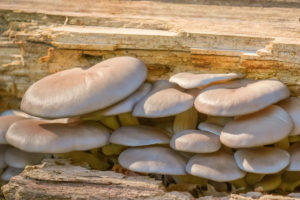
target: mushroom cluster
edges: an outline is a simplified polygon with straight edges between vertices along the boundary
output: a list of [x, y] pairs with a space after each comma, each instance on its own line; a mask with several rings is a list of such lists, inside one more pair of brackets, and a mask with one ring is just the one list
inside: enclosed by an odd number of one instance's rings
[[243, 75], [237, 73], [219, 74], [195, 74], [186, 72], [176, 74], [168, 80], [159, 80], [153, 83], [146, 83], [147, 69], [143, 62], [133, 57], [117, 57], [106, 60], [87, 69], [75, 68], [52, 74], [36, 82], [26, 91], [21, 103], [21, 111], [5, 111], [0, 118], [0, 138], [2, 158], [0, 168], [4, 169], [9, 166], [2, 175], [2, 179], [7, 181], [12, 174], [18, 173], [27, 165], [39, 163], [42, 159], [51, 156], [69, 158], [76, 162], [87, 162], [92, 168], [101, 170], [112, 169], [123, 173], [156, 174], [171, 176], [177, 185], [196, 185], [202, 187], [214, 186], [222, 191], [234, 187], [236, 191], [271, 191], [275, 190], [294, 191], [300, 184], [300, 97], [291, 97], [286, 85], [276, 80], [254, 80], [242, 79]]

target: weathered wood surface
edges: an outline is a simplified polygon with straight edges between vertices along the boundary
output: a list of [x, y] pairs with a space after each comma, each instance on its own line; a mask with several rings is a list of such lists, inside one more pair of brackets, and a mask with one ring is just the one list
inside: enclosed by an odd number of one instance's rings
[[74, 67], [87, 67], [108, 58], [124, 55], [136, 56], [145, 62], [149, 70], [148, 80], [166, 79], [173, 74], [182, 71], [190, 71], [202, 73], [240, 72], [245, 74], [248, 78], [264, 79], [271, 78], [279, 79], [288, 85], [294, 95], [300, 96], [300, 24], [299, 20], [300, 4], [293, 0], [272, 0], [248, 1], [216, 0], [212, 1], [198, 0], [173, 1], [169, 0], [161, 1], [124, 1], [60, 0], [54, 0], [50, 2], [39, 0], [1, 0], [0, 8], [0, 111], [9, 108], [17, 108], [23, 94], [30, 84], [49, 74], [62, 70]]

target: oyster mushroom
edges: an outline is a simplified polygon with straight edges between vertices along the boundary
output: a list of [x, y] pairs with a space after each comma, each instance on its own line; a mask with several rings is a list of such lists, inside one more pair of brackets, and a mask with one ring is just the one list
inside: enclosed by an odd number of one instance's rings
[[6, 168], [4, 172], [3, 172], [1, 176], [1, 180], [5, 181], [3, 182], [8, 182], [11, 178], [12, 177], [17, 175], [21, 173], [24, 169], [23, 168], [19, 168], [10, 167]]
[[194, 99], [192, 95], [184, 92], [178, 87], [170, 82], [161, 80], [154, 83], [153, 87], [149, 94], [147, 95], [135, 106], [132, 114], [136, 117], [143, 117], [150, 118], [165, 117], [175, 115], [183, 112], [193, 107], [193, 103]]
[[0, 116], [0, 144], [7, 144], [7, 142], [5, 138], [6, 134], [6, 133], [8, 129], [14, 122], [26, 119], [26, 118], [20, 116], [12, 115], [9, 115], [5, 116]]
[[32, 115], [47, 118], [58, 118], [81, 115], [101, 109], [105, 108], [112, 105], [125, 98], [135, 91], [144, 81], [147, 75], [147, 69], [143, 62], [133, 57], [116, 57], [101, 62], [87, 69], [75, 68], [66, 70], [47, 76], [30, 86], [24, 95], [21, 104], [21, 110]]
[[290, 163], [286, 170], [289, 171], [300, 171], [300, 143], [296, 143], [291, 146], [292, 147], [288, 150], [289, 152], [291, 157], [290, 158]]
[[289, 133], [292, 129], [293, 123], [288, 113], [278, 106], [273, 105], [265, 109], [252, 114], [246, 115], [239, 117], [232, 121], [227, 123], [223, 129], [220, 136], [221, 143], [229, 147], [234, 148], [245, 148], [254, 147], [276, 143], [277, 142], [288, 136]]
[[178, 73], [172, 76], [169, 80], [171, 83], [175, 83], [179, 85], [181, 87], [186, 89], [199, 88], [203, 88], [212, 84], [222, 83], [233, 79], [241, 78], [244, 76], [243, 75], [235, 73], [221, 74], [195, 74], [187, 72], [181, 72], [183, 73]]
[[200, 177], [219, 182], [225, 182], [237, 180], [243, 178], [246, 174], [246, 173], [240, 170], [236, 164], [232, 153], [228, 151], [220, 150], [220, 151], [212, 153], [206, 154], [198, 154], [192, 157], [188, 162], [186, 166], [186, 170], [189, 174]]
[[199, 130], [209, 132], [219, 136], [221, 135], [221, 132], [223, 128], [222, 126], [208, 122], [201, 122], [198, 126], [198, 128]]
[[7, 132], [6, 137], [7, 142], [13, 146], [24, 151], [30, 152], [43, 153], [64, 153], [72, 151], [78, 151], [87, 150], [103, 146], [107, 144], [110, 136], [109, 130], [103, 126], [95, 122], [83, 122], [72, 124], [67, 124], [52, 122], [48, 120], [32, 120], [27, 120], [19, 121], [11, 125]]
[[174, 135], [171, 140], [170, 143], [171, 148], [176, 149], [174, 150], [181, 151], [195, 153], [209, 153], [218, 151], [221, 147], [219, 136], [216, 135], [208, 132], [197, 130], [185, 130], [180, 132], [179, 132]]
[[158, 144], [167, 144], [169, 143], [169, 139], [165, 131], [164, 130], [157, 127], [139, 126], [125, 126], [120, 128], [113, 132], [110, 138], [110, 142], [114, 144], [118, 144], [126, 146], [142, 146]]
[[286, 85], [276, 80], [261, 80], [257, 81], [247, 80], [237, 80], [226, 83], [209, 87], [203, 90], [196, 98], [194, 103], [197, 110], [202, 113], [215, 116], [234, 116], [243, 115], [255, 112], [265, 108], [268, 106], [288, 97], [290, 93]]
[[240, 149], [235, 152], [234, 157], [237, 164], [240, 169], [247, 172], [259, 174], [273, 174], [279, 172], [284, 169], [289, 165], [290, 160], [290, 156], [288, 152], [284, 150], [278, 148], [270, 147], [260, 147], [258, 148], [244, 149]]
[[143, 173], [151, 173], [171, 175], [184, 175], [185, 173], [186, 159], [174, 151], [168, 148], [164, 147], [142, 147], [138, 148], [130, 148], [122, 152], [119, 157], [118, 160], [121, 166], [132, 171]]

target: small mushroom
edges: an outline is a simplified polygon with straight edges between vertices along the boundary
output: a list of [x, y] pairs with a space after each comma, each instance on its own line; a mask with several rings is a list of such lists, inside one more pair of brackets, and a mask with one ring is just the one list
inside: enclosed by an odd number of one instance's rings
[[300, 98], [298, 97], [290, 97], [278, 103], [277, 105], [281, 107], [288, 112], [292, 119], [294, 124], [294, 128], [293, 129], [290, 133], [289, 135], [292, 136], [300, 135]]
[[219, 125], [207, 122], [201, 122], [198, 126], [198, 128], [199, 130], [209, 132], [219, 136], [221, 135], [221, 130], [222, 132], [223, 127]]
[[118, 144], [126, 146], [141, 146], [159, 144], [167, 144], [169, 143], [169, 139], [165, 131], [164, 130], [157, 127], [139, 126], [124, 126], [120, 128], [113, 132], [110, 138], [110, 142], [114, 144]]
[[221, 147], [219, 136], [216, 135], [208, 132], [197, 130], [185, 130], [175, 134], [172, 138], [170, 142], [170, 146], [174, 149], [180, 151], [196, 153], [209, 153], [218, 151]]
[[64, 153], [74, 151], [78, 151], [87, 150], [95, 148], [98, 148], [107, 144], [110, 136], [109, 130], [103, 126], [95, 122], [83, 122], [72, 124], [67, 124], [52, 122], [48, 120], [32, 120], [31, 119], [18, 121], [11, 125], [7, 132], [6, 137], [7, 142], [13, 146], [24, 151], [30, 152], [43, 153]]
[[132, 171], [143, 173], [151, 173], [171, 175], [185, 175], [186, 158], [184, 158], [174, 151], [168, 148], [164, 147], [146, 147], [142, 148], [130, 148], [122, 152], [119, 157], [118, 160], [121, 166]]
[[300, 171], [300, 143], [296, 143], [294, 144], [293, 144], [289, 150], [288, 150], [290, 154], [290, 164], [287, 168], [286, 170], [289, 171]]
[[7, 142], [5, 138], [6, 134], [6, 133], [8, 129], [13, 123], [17, 121], [27, 119], [25, 118], [20, 116], [12, 115], [8, 115], [6, 116], [0, 116], [0, 144], [7, 144]]
[[184, 92], [178, 87], [170, 82], [161, 80], [156, 82], [155, 83], [150, 93], [147, 95], [135, 106], [132, 114], [136, 117], [145, 117], [150, 118], [165, 117], [175, 115], [183, 112], [193, 107], [193, 103], [194, 99], [192, 95]]
[[279, 172], [288, 166], [290, 161], [290, 156], [288, 152], [284, 150], [278, 148], [270, 147], [258, 147], [260, 148], [242, 149], [241, 149], [235, 152], [234, 157], [237, 164], [240, 169], [247, 172], [259, 174], [273, 174]]
[[116, 57], [101, 62], [87, 69], [77, 68], [68, 69], [48, 76], [36, 82], [28, 88], [22, 99], [21, 106], [21, 110], [22, 110], [31, 115], [47, 118], [58, 118], [81, 115], [101, 109], [105, 108], [112, 105], [125, 98], [135, 91], [145, 81], [147, 74], [147, 69], [143, 62], [138, 59], [131, 57]]
[[186, 89], [199, 88], [203, 88], [212, 84], [222, 83], [233, 79], [241, 78], [244, 76], [243, 75], [235, 73], [221, 74], [195, 74], [187, 72], [181, 72], [183, 73], [178, 73], [172, 76], [169, 80], [170, 82], [178, 84], [181, 87]]
[[197, 110], [202, 113], [215, 116], [234, 116], [243, 115], [255, 112], [265, 108], [268, 106], [288, 97], [290, 93], [286, 85], [285, 85], [279, 81], [273, 80], [261, 80], [257, 81], [245, 80], [237, 80], [230, 82], [226, 83], [209, 87], [203, 90], [196, 98], [194, 103]]
[[219, 182], [225, 182], [237, 180], [243, 178], [246, 174], [246, 173], [240, 170], [236, 164], [232, 153], [228, 151], [222, 150], [220, 150], [220, 151], [212, 153], [206, 154], [198, 154], [192, 157], [188, 162], [187, 167], [186, 165], [186, 170], [189, 174], [200, 177]]
[[288, 136], [289, 133], [292, 129], [293, 123], [288, 113], [278, 106], [273, 105], [265, 109], [252, 114], [246, 115], [239, 117], [232, 121], [227, 123], [221, 133], [220, 139], [223, 144], [229, 147], [234, 148], [245, 148], [254, 147], [276, 143], [277, 142]]

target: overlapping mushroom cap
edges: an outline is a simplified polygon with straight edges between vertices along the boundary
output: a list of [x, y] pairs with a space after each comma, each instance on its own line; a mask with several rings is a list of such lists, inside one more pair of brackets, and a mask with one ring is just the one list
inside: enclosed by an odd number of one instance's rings
[[300, 143], [297, 143], [293, 144], [291, 148], [290, 147], [289, 151], [291, 157], [290, 160], [290, 164], [287, 168], [287, 171], [300, 171]]
[[190, 89], [200, 87], [204, 87], [214, 83], [218, 83], [222, 82], [243, 77], [241, 74], [234, 73], [222, 74], [195, 74], [187, 72], [181, 72], [183, 73], [178, 73], [172, 76], [169, 80], [170, 82], [178, 84], [181, 87], [186, 89]]
[[185, 173], [186, 160], [180, 155], [174, 151], [168, 148], [162, 147], [146, 147], [144, 148], [131, 148], [126, 150], [122, 152], [118, 158], [120, 165], [127, 169], [138, 172], [143, 173], [155, 173], [159, 174], [180, 175], [184, 175]]
[[133, 116], [140, 117], [154, 118], [155, 117], [165, 117], [178, 114], [192, 108], [194, 99], [192, 95], [185, 93], [178, 87], [176, 85], [164, 80], [161, 80], [156, 82], [155, 83], [150, 93], [139, 102], [134, 108], [133, 112]]
[[286, 85], [276, 80], [261, 80], [257, 81], [245, 80], [237, 80], [230, 82], [226, 83], [209, 87], [203, 90], [196, 98], [194, 103], [197, 110], [202, 113], [215, 116], [234, 116], [243, 115], [255, 112], [260, 110], [270, 105], [288, 97], [290, 93]]
[[214, 153], [204, 154], [198, 154], [192, 157], [189, 161], [186, 167], [186, 170], [189, 174], [212, 180], [219, 182], [224, 182], [236, 180], [242, 178], [246, 175], [246, 173], [240, 170], [236, 164], [232, 153], [224, 150], [220, 150], [220, 151]]
[[234, 120], [227, 123], [221, 133], [220, 138], [221, 142], [225, 145], [232, 148], [242, 148], [255, 147], [265, 145], [272, 144], [281, 140], [288, 136], [293, 127], [293, 122], [288, 113], [278, 106], [272, 106], [252, 114], [242, 116]]
[[6, 134], [6, 133], [8, 129], [13, 123], [17, 121], [27, 119], [25, 118], [20, 116], [12, 115], [8, 115], [6, 116], [0, 116], [0, 144], [7, 144], [7, 142], [5, 138]]
[[198, 125], [198, 129], [204, 131], [212, 133], [219, 136], [221, 135], [221, 132], [223, 128], [222, 126], [212, 123], [208, 122], [202, 122]]
[[173, 136], [170, 142], [170, 146], [174, 149], [180, 151], [196, 153], [209, 153], [218, 151], [221, 147], [219, 136], [216, 135], [208, 132], [197, 130], [186, 130], [179, 132], [174, 135]]
[[290, 156], [288, 152], [284, 150], [278, 148], [268, 147], [258, 147], [260, 148], [245, 149], [241, 149], [235, 152], [234, 157], [239, 168], [243, 170], [244, 171], [259, 174], [271, 174], [276, 173], [282, 170], [287, 167], [290, 161]]
[[109, 130], [103, 126], [95, 122], [84, 122], [72, 124], [67, 124], [51, 122], [46, 120], [23, 120], [15, 123], [11, 125], [7, 132], [6, 137], [7, 142], [13, 146], [20, 149], [24, 151], [42, 153], [63, 153], [73, 151], [77, 151], [88, 150], [93, 148], [97, 148], [103, 146], [107, 144], [110, 136]]
[[75, 68], [59, 72], [48, 76], [31, 85], [24, 95], [21, 104], [21, 109], [29, 114], [46, 118], [57, 118], [80, 115], [107, 107], [123, 99], [128, 96], [138, 88], [144, 81], [147, 75], [147, 70], [143, 62], [133, 57], [116, 57], [99, 63], [88, 69]]
[[300, 98], [298, 97], [290, 97], [278, 103], [278, 105], [288, 112], [292, 119], [294, 123], [294, 127], [292, 131], [291, 131], [289, 135], [293, 136], [298, 135], [300, 135]]
[[157, 127], [139, 126], [124, 126], [120, 128], [113, 132], [110, 138], [110, 142], [114, 144], [118, 144], [126, 146], [141, 146], [157, 144], [167, 144], [169, 143], [169, 139], [165, 131]]

